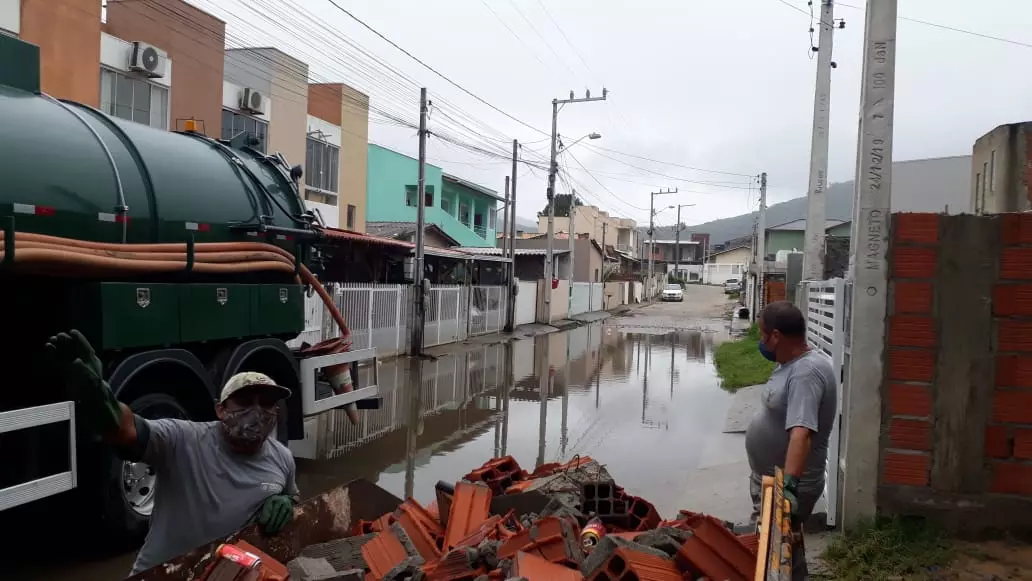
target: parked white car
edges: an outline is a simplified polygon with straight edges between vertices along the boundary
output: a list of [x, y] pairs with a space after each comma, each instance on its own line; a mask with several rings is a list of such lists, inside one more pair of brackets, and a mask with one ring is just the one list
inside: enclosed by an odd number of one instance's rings
[[741, 292], [741, 282], [737, 279], [727, 279], [723, 285], [725, 294], [730, 294], [736, 292]]
[[667, 284], [661, 294], [661, 301], [672, 301], [683, 302], [683, 291], [680, 285], [676, 284]]

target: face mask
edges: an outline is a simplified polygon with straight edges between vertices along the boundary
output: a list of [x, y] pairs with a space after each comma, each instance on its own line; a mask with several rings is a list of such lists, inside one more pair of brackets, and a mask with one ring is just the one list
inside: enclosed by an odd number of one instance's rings
[[262, 443], [271, 433], [276, 424], [276, 409], [265, 409], [259, 406], [252, 406], [231, 410], [227, 410], [223, 412], [222, 424], [224, 432], [228, 440], [236, 446], [243, 448], [253, 448]]
[[776, 357], [775, 353], [766, 348], [765, 344], [761, 340], [758, 344], [758, 349], [761, 355], [767, 360], [772, 362], [776, 362]]

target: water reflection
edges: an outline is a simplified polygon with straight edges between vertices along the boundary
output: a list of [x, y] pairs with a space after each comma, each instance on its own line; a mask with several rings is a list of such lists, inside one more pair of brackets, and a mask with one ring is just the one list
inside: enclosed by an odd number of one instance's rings
[[361, 424], [352, 427], [343, 413], [331, 413], [320, 419], [318, 448], [328, 460], [300, 461], [299, 485], [307, 496], [356, 477], [366, 477], [398, 495], [412, 495], [426, 503], [433, 499], [433, 485], [439, 480], [454, 481], [491, 456], [511, 454], [527, 468], [580, 455], [592, 455], [606, 464], [623, 485], [654, 500], [660, 507], [678, 500], [677, 491], [686, 474], [695, 467], [706, 439], [720, 432], [729, 396], [718, 388], [711, 361], [712, 335], [693, 331], [666, 332], [626, 331], [616, 326], [593, 325], [539, 337], [474, 348], [433, 360], [416, 361], [401, 359], [385, 363], [378, 374], [384, 407], [365, 414]]

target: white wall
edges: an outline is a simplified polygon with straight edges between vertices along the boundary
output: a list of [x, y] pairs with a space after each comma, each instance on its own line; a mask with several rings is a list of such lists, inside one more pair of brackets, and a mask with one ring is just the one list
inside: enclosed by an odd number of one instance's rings
[[20, 8], [21, 0], [0, 0], [0, 29], [16, 34], [20, 34]]
[[[116, 71], [128, 72], [128, 65], [132, 50], [132, 43], [102, 32], [101, 34], [100, 61], [101, 65]], [[172, 87], [172, 59], [168, 58], [165, 76], [160, 78], [148, 78], [147, 81], [157, 85], [168, 87]], [[171, 94], [170, 96], [169, 109], [171, 109]], [[7, 0], [0, 0], [1, 3]]]
[[339, 228], [340, 218], [339, 208], [337, 206], [306, 200], [304, 202], [308, 210], [318, 210], [319, 214], [322, 218], [325, 225], [334, 228]]
[[[223, 81], [222, 104], [223, 108], [231, 110], [236, 112], [240, 112], [240, 96], [244, 87], [225, 80]], [[270, 123], [272, 115], [273, 101], [270, 94], [264, 94], [265, 100], [265, 112], [262, 114], [255, 114], [251, 112], [246, 112], [247, 115]]]
[[323, 140], [333, 145], [340, 147], [341, 143], [341, 127], [311, 115], [307, 115], [307, 132], [310, 133], [317, 131], [321, 131]]

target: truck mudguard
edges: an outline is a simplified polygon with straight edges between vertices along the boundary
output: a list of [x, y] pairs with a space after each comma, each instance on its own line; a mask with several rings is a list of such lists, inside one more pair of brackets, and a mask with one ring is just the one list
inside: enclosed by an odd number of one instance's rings
[[[177, 365], [190, 371], [197, 378], [196, 393], [189, 394], [199, 400], [212, 402], [212, 407], [218, 396], [219, 388], [215, 386], [200, 360], [190, 351], [183, 349], [162, 349], [139, 353], [126, 358], [117, 366], [108, 379], [109, 384], [117, 397], [136, 376], [155, 365]], [[190, 402], [180, 402], [185, 405]]]

